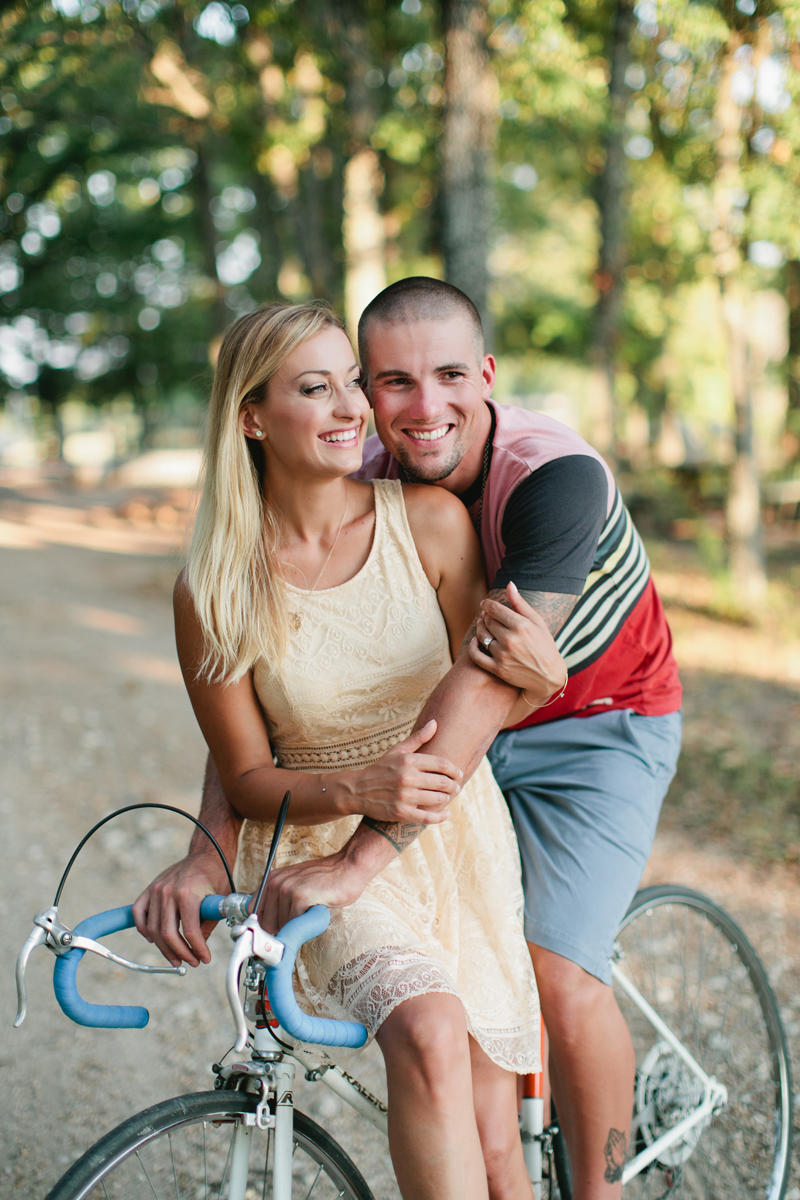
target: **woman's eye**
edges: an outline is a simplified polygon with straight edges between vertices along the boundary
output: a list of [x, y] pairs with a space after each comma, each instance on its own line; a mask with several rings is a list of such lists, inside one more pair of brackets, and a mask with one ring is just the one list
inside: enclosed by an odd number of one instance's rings
[[328, 386], [327, 384], [320, 384], [303, 388], [302, 390], [304, 395], [310, 396], [319, 395], [326, 391]]

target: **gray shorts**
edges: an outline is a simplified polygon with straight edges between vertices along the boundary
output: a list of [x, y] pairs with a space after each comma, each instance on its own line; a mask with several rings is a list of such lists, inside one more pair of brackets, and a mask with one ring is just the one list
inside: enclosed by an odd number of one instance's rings
[[680, 749], [682, 713], [645, 717], [626, 709], [557, 721], [499, 734], [488, 754], [497, 781], [509, 805], [520, 847], [525, 903], [525, 933], [528, 941], [553, 951], [574, 962], [605, 983], [612, 982], [609, 963], [617, 928], [638, 886], [651, 849], [661, 805], [676, 768]]

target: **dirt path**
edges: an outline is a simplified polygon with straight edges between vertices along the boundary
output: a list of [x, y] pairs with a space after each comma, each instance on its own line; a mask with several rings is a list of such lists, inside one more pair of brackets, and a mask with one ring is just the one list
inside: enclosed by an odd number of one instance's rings
[[[153, 1016], [147, 1030], [136, 1032], [92, 1031], [69, 1025], [51, 996], [51, 958], [41, 950], [30, 971], [28, 1020], [13, 1032], [13, 963], [34, 914], [50, 903], [61, 870], [74, 845], [92, 822], [115, 807], [148, 799], [196, 811], [204, 750], [174, 659], [170, 606], [176, 527], [118, 519], [107, 504], [68, 504], [60, 497], [4, 497], [0, 495], [0, 808], [3, 818], [0, 952], [3, 1023], [0, 1027], [0, 1115], [6, 1147], [0, 1166], [0, 1200], [40, 1198], [73, 1159], [103, 1132], [131, 1113], [171, 1094], [210, 1086], [209, 1066], [229, 1045], [229, 1023], [220, 974], [227, 953], [219, 933], [213, 965], [182, 980], [165, 977], [143, 980], [120, 970], [85, 966], [84, 992], [91, 998], [148, 1005]], [[648, 881], [669, 879], [705, 889], [738, 915], [760, 950], [778, 992], [800, 1072], [800, 905], [795, 876], [788, 867], [766, 873], [731, 858], [722, 844], [707, 845], [668, 823], [648, 868]], [[178, 856], [188, 839], [182, 821], [136, 812], [102, 832], [81, 858], [65, 894], [61, 912], [68, 922], [131, 900], [160, 867]], [[396, 1198], [383, 1144], [369, 1129], [361, 1133], [329, 1092], [303, 1084], [302, 1106], [339, 1134], [373, 1184], [378, 1200]], [[704, 710], [708, 675], [701, 672], [687, 694], [690, 738]], [[119, 936], [120, 950], [144, 958], [135, 932]], [[357, 1074], [379, 1088], [375, 1055]]]

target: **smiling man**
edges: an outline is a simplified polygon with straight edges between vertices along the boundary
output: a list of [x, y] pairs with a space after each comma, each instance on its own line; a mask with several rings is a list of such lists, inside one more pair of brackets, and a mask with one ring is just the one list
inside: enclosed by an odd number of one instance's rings
[[[639, 883], [680, 750], [681, 690], [664, 613], [651, 579], [646, 553], [605, 462], [577, 433], [544, 416], [491, 401], [496, 361], [485, 353], [478, 311], [459, 290], [428, 278], [411, 278], [390, 286], [369, 305], [361, 319], [358, 342], [378, 435], [367, 442], [360, 478], [387, 477], [434, 484], [456, 494], [468, 508], [482, 543], [490, 590], [470, 648], [471, 661], [502, 678], [521, 609], [512, 584], [547, 624], [568, 666], [568, 682], [553, 703], [535, 708], [516, 728], [498, 734], [488, 755], [509, 804], [520, 844], [526, 901], [525, 924], [550, 1039], [552, 1081], [571, 1154], [576, 1200], [619, 1195], [631, 1117], [634, 1065], [632, 1042], [612, 993], [609, 963], [616, 929]], [[365, 821], [390, 839], [394, 832]], [[445, 752], [436, 737], [429, 748]], [[445, 716], [435, 705], [426, 715]]]
[[[433, 718], [438, 724], [424, 751], [447, 759], [468, 776], [487, 751], [512, 813], [521, 851], [525, 892], [525, 927], [550, 1038], [552, 1081], [572, 1160], [576, 1200], [618, 1198], [631, 1118], [634, 1066], [632, 1042], [611, 990], [609, 962], [617, 926], [638, 886], [679, 751], [681, 690], [663, 610], [651, 581], [648, 560], [609, 470], [599, 455], [573, 431], [546, 417], [492, 401], [496, 361], [485, 353], [478, 310], [462, 292], [439, 281], [418, 277], [388, 287], [365, 309], [358, 332], [362, 366], [378, 434], [367, 442], [360, 478], [400, 478], [447, 489], [467, 506], [482, 544], [490, 590], [459, 657], [422, 709], [416, 730]], [[424, 824], [366, 814], [345, 849], [330, 858], [285, 867], [271, 877], [264, 920], [274, 928], [312, 903], [349, 904], [360, 895], [367, 882], [424, 830]], [[224, 886], [219, 865], [195, 837], [188, 858], [155, 880], [136, 904], [137, 926], [174, 961], [209, 959], [197, 914], [200, 896]], [[241, 820], [227, 802], [211, 762], [201, 812], [233, 861]], [[428, 820], [441, 820], [446, 798]], [[517, 725], [503, 733], [512, 708]]]

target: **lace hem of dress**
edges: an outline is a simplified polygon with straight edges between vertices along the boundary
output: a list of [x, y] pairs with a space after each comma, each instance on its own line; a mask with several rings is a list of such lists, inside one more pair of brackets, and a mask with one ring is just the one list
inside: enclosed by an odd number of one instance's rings
[[305, 770], [313, 768], [320, 771], [340, 769], [343, 763], [355, 762], [359, 765], [369, 765], [410, 734], [414, 722], [413, 718], [381, 730], [372, 730], [362, 735], [322, 746], [288, 745], [276, 742], [273, 747], [279, 765], [284, 769]]
[[[460, 995], [449, 974], [438, 959], [415, 950], [384, 947], [367, 953], [341, 967], [330, 979], [323, 1002], [329, 1014], [363, 1022], [371, 1040], [393, 1010], [404, 1001], [416, 996], [434, 993]], [[533, 1030], [517, 1025], [510, 1028], [483, 1028], [476, 1026], [467, 1012], [468, 1030], [492, 1061], [511, 1072], [523, 1074], [541, 1070], [538, 1038]]]

